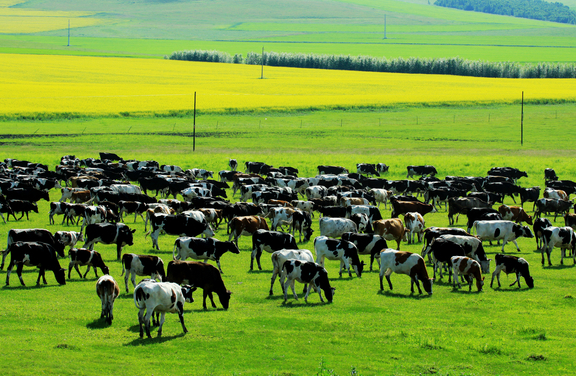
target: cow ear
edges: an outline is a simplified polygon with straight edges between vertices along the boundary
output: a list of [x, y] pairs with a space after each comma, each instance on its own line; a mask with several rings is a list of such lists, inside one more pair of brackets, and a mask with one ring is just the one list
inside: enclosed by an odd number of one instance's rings
[[130, 233], [135, 233], [136, 231], [136, 229], [134, 229], [130, 231], [132, 232]]

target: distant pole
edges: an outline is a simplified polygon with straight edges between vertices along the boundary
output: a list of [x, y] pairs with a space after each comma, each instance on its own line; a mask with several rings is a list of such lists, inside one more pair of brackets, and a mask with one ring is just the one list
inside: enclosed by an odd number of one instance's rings
[[384, 16], [384, 38], [382, 39], [387, 39], [386, 30], [386, 13]]
[[521, 144], [523, 147], [523, 107], [524, 97], [524, 93], [522, 90], [522, 94], [521, 111]]
[[68, 43], [67, 45], [69, 48], [70, 44], [70, 20], [68, 20]]
[[264, 59], [264, 46], [262, 49], [261, 67], [261, 79], [263, 79], [263, 75]]
[[195, 147], [196, 129], [196, 91], [194, 94], [194, 102], [193, 121], [193, 151], [195, 151]]

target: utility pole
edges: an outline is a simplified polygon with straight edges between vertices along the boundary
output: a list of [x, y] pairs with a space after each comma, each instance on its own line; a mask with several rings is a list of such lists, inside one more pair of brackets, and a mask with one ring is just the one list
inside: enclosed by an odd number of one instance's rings
[[261, 67], [261, 79], [265, 78], [263, 76], [264, 59], [264, 46], [262, 49]]
[[382, 39], [387, 39], [386, 30], [386, 13], [384, 16], [384, 38]]
[[522, 90], [522, 94], [521, 111], [521, 144], [523, 147], [523, 111], [524, 97], [524, 93]]
[[70, 20], [68, 20], [68, 43], [67, 45], [69, 48], [70, 44]]
[[195, 151], [196, 131], [196, 91], [194, 94], [194, 103], [193, 122], [193, 151]]

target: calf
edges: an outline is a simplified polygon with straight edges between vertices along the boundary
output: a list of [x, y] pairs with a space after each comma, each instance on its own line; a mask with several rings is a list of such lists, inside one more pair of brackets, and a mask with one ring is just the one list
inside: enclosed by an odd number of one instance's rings
[[235, 217], [229, 222], [228, 227], [231, 228], [229, 237], [229, 241], [233, 240], [238, 247], [238, 238], [242, 235], [251, 235], [255, 232], [260, 229], [269, 230], [268, 225], [266, 221], [263, 217], [257, 216], [244, 216], [240, 217]]
[[476, 221], [474, 224], [478, 238], [483, 241], [486, 240], [503, 240], [502, 251], [504, 254], [504, 246], [511, 240], [516, 246], [518, 251], [520, 252], [516, 239], [523, 236], [530, 238], [534, 237], [529, 227], [516, 224], [512, 221]]
[[230, 298], [232, 293], [226, 289], [220, 273], [217, 268], [209, 264], [187, 261], [169, 261], [167, 271], [167, 280], [178, 284], [187, 283], [194, 287], [203, 289], [203, 308], [207, 310], [206, 301], [206, 297], [209, 297], [213, 308], [216, 308], [213, 298], [212, 291], [218, 295], [220, 302], [226, 311], [229, 307]]
[[529, 288], [534, 288], [534, 280], [531, 276], [529, 270], [529, 264], [525, 259], [514, 256], [499, 254], [495, 255], [496, 268], [492, 276], [490, 287], [492, 287], [495, 276], [498, 283], [498, 287], [501, 287], [500, 280], [500, 272], [504, 271], [507, 275], [511, 273], [516, 273], [516, 279], [510, 286], [518, 283], [518, 288], [520, 288], [520, 276], [524, 277], [525, 281]]
[[162, 327], [165, 320], [165, 312], [178, 313], [179, 317], [184, 333], [188, 333], [184, 321], [183, 315], [184, 311], [183, 307], [185, 302], [193, 302], [192, 293], [194, 290], [187, 286], [182, 287], [174, 283], [166, 282], [158, 282], [150, 280], [144, 280], [137, 285], [134, 291], [134, 303], [139, 310], [138, 315], [140, 330], [140, 337], [143, 338], [143, 330], [142, 325], [145, 324], [146, 333], [149, 338], [151, 337], [150, 330], [150, 319], [155, 312], [161, 314], [158, 332], [158, 338], [162, 333]]
[[525, 222], [530, 225], [533, 225], [533, 218], [525, 212], [523, 208], [518, 206], [513, 206], [501, 205], [498, 210], [503, 220], [509, 220], [514, 222], [519, 223]]
[[400, 247], [400, 243], [402, 240], [407, 241], [409, 230], [405, 228], [401, 220], [397, 218], [393, 218], [389, 219], [386, 219], [373, 222], [374, 234], [382, 236], [386, 240], [395, 240], [397, 243], [398, 251]]
[[404, 218], [405, 226], [409, 231], [408, 238], [408, 244], [414, 243], [414, 238], [417, 233], [419, 243], [420, 241], [421, 243], [425, 227], [425, 223], [424, 219], [421, 214], [414, 212], [409, 212], [404, 214]]
[[295, 281], [302, 283], [309, 284], [304, 298], [306, 303], [311, 287], [313, 287], [318, 292], [321, 302], [325, 302], [322, 297], [321, 290], [323, 291], [329, 303], [332, 303], [335, 289], [330, 286], [330, 284], [327, 271], [321, 266], [313, 262], [294, 260], [286, 260], [282, 267], [282, 279], [286, 278], [286, 281], [284, 285], [284, 302], [287, 301], [288, 286], [290, 286], [292, 290], [294, 298], [298, 301], [298, 296], [296, 295], [294, 285]]
[[476, 279], [476, 285], [479, 293], [481, 292], [484, 284], [484, 277], [481, 276], [480, 266], [477, 261], [467, 257], [463, 256], [453, 256], [451, 259], [452, 264], [452, 268], [454, 276], [453, 281], [453, 287], [455, 288], [457, 282], [458, 288], [462, 288], [459, 279], [459, 274], [463, 275], [468, 282], [470, 292], [472, 288], [472, 283], [473, 279]]
[[380, 272], [379, 276], [380, 280], [380, 290], [384, 291], [383, 282], [383, 278], [385, 275], [391, 291], [393, 288], [390, 278], [392, 272], [409, 275], [411, 279], [411, 292], [414, 293], [414, 285], [415, 283], [421, 295], [422, 291], [420, 287], [419, 279], [422, 283], [425, 291], [430, 295], [432, 295], [432, 290], [433, 280], [428, 277], [428, 273], [423, 258], [419, 255], [414, 253], [397, 251], [392, 249], [385, 249], [380, 252]]
[[[284, 280], [281, 274], [284, 263], [288, 260], [292, 260], [292, 259], [301, 261], [314, 262], [314, 259], [312, 254], [309, 250], [305, 249], [284, 249], [273, 252], [271, 258], [273, 266], [273, 271], [271, 279], [271, 283], [269, 295], [273, 295], [273, 287], [277, 276], [281, 276], [279, 282], [284, 294]], [[307, 283], [304, 286], [304, 294], [307, 288]]]
[[358, 277], [361, 277], [364, 265], [364, 261], [360, 262], [358, 255], [358, 249], [354, 244], [348, 241], [344, 240], [331, 239], [325, 236], [319, 236], [314, 241], [314, 247], [316, 255], [316, 263], [323, 266], [326, 258], [330, 260], [340, 260], [340, 267], [339, 276], [342, 277], [342, 268], [346, 269], [351, 277], [350, 264], [353, 268]]
[[157, 256], [143, 255], [138, 255], [131, 253], [122, 255], [122, 276], [125, 272], [125, 278], [126, 292], [129, 293], [128, 280], [131, 274], [131, 279], [133, 286], [136, 286], [135, 279], [136, 275], [141, 276], [149, 276], [153, 279], [159, 279], [161, 282], [166, 280], [166, 275], [164, 271], [164, 264], [162, 259]]
[[55, 240], [64, 246], [69, 246], [72, 250], [78, 241], [85, 241], [81, 232], [71, 231], [57, 231], [54, 235]]
[[[71, 272], [72, 268], [75, 268], [81, 278], [85, 278], [89, 271], [92, 266], [94, 270], [96, 278], [98, 278], [97, 268], [100, 268], [104, 275], [109, 274], [109, 268], [105, 264], [100, 254], [96, 251], [90, 250], [83, 248], [77, 249], [69, 249], [69, 255], [70, 261], [68, 269], [68, 279], [72, 278], [71, 277]], [[83, 276], [79, 270], [79, 266], [87, 266], [86, 272]]]
[[98, 296], [101, 300], [102, 305], [102, 309], [100, 318], [105, 318], [106, 322], [111, 325], [113, 318], [113, 305], [115, 300], [119, 294], [119, 287], [117, 283], [114, 278], [109, 275], [105, 275], [100, 277], [96, 283], [96, 292]]
[[7, 270], [6, 281], [6, 286], [9, 286], [9, 280], [12, 269], [16, 264], [17, 268], [16, 271], [22, 286], [25, 286], [22, 276], [23, 266], [35, 266], [39, 268], [38, 278], [36, 284], [40, 285], [40, 278], [42, 277], [44, 284], [47, 284], [45, 276], [45, 270], [52, 270], [57, 281], [61, 285], [65, 285], [65, 270], [61, 268], [56, 256], [56, 250], [49, 244], [38, 242], [18, 242], [12, 243], [8, 246], [7, 252], [11, 254], [11, 260]]
[[563, 266], [563, 258], [566, 257], [566, 249], [569, 249], [574, 262], [576, 265], [576, 235], [574, 231], [571, 227], [555, 227], [551, 226], [542, 230], [542, 236], [544, 243], [542, 250], [542, 265], [544, 265], [544, 252], [546, 252], [549, 266], [551, 266], [550, 255], [554, 247], [561, 248], [561, 263]]
[[388, 248], [386, 241], [382, 236], [371, 234], [358, 234], [350, 232], [342, 234], [342, 240], [346, 240], [355, 244], [358, 250], [358, 254], [370, 254], [370, 271], [372, 271], [373, 263], [374, 260], [377, 255], [379, 256], [380, 251], [385, 248]]
[[[29, 212], [33, 212], [38, 213], [38, 208], [37, 203], [25, 200], [10, 199], [6, 201], [12, 210], [12, 214], [15, 220], [19, 220], [23, 218], [24, 213], [29, 221]], [[15, 213], [21, 213], [20, 219], [15, 217]], [[9, 214], [7, 217], [9, 218]]]
[[552, 222], [549, 219], [545, 218], [537, 218], [534, 222], [533, 228], [534, 230], [534, 234], [537, 247], [537, 250], [541, 250], [544, 246], [543, 229], [547, 228], [552, 226]]
[[[228, 241], [220, 241], [214, 238], [206, 238], [208, 239], [189, 237], [179, 237], [175, 242], [173, 252], [173, 259], [185, 261], [189, 256], [190, 258], [204, 260], [204, 262], [211, 260], [217, 263], [219, 271], [223, 273], [220, 263], [220, 259], [224, 253], [229, 251], [234, 254], [239, 254], [240, 252], [235, 243]], [[176, 250], [178, 251], [176, 255]]]
[[271, 231], [259, 229], [252, 234], [252, 248], [250, 270], [253, 270], [254, 259], [256, 259], [259, 270], [262, 270], [260, 259], [263, 250], [270, 253], [284, 249], [298, 249], [294, 236], [286, 233], [275, 231]]

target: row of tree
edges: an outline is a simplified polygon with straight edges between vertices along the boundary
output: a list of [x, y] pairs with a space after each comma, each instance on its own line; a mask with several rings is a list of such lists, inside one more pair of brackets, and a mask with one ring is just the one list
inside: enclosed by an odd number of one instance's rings
[[557, 2], [548, 2], [540, 0], [436, 0], [434, 4], [438, 6], [454, 8], [468, 11], [472, 11], [525, 18], [562, 23], [576, 24], [576, 12], [564, 4]]
[[173, 60], [179, 60], [261, 65], [304, 68], [346, 70], [423, 74], [438, 74], [483, 77], [518, 78], [576, 78], [576, 63], [554, 63], [522, 64], [514, 62], [493, 62], [462, 59], [458, 57], [448, 58], [399, 58], [391, 59], [366, 56], [307, 54], [299, 53], [280, 53], [270, 52], [262, 54], [251, 52], [247, 54], [246, 59], [240, 54], [232, 55], [219, 51], [191, 50], [193, 51], [176, 51], [166, 58]]

